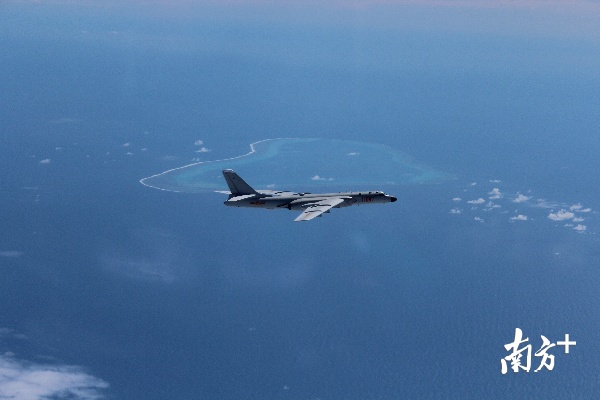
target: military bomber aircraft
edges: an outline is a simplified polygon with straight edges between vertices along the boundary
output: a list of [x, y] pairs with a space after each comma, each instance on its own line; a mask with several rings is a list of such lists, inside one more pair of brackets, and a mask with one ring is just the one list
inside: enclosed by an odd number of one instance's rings
[[397, 201], [397, 198], [380, 191], [328, 193], [324, 194], [300, 193], [286, 191], [264, 190], [255, 190], [231, 169], [225, 169], [223, 174], [229, 188], [229, 198], [223, 203], [227, 206], [257, 208], [298, 210], [303, 212], [293, 221], [309, 221], [316, 217], [320, 217], [325, 213], [329, 213], [332, 208], [341, 208], [355, 205], [374, 204], [382, 204]]

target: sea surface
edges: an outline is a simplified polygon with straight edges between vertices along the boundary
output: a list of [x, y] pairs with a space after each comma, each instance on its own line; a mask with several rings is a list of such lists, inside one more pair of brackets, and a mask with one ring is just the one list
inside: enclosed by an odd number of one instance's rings
[[[471, 33], [455, 31], [363, 27], [338, 20], [310, 22], [307, 14], [277, 22], [284, 9], [253, 8], [249, 15], [214, 5], [185, 18], [140, 9], [21, 3], [0, 7], [0, 346], [0, 395], [17, 398], [214, 399], [594, 399], [599, 391], [600, 334], [598, 156], [600, 148], [600, 74], [597, 38], [548, 35]], [[410, 156], [413, 162], [452, 177], [439, 182], [407, 183], [355, 189], [383, 190], [399, 198], [396, 203], [336, 210], [309, 223], [293, 223], [296, 212], [224, 208], [224, 193], [177, 193], [152, 189], [139, 183], [142, 178], [191, 163], [223, 159], [247, 153], [249, 143], [277, 137], [318, 138], [383, 144]], [[562, 346], [553, 346], [554, 369], [534, 372], [541, 360], [532, 354], [532, 371], [501, 374], [501, 362], [517, 328], [521, 328], [536, 352], [542, 344], [542, 334], [555, 344], [567, 335], [578, 343], [566, 354]], [[28, 386], [34, 372], [55, 374], [41, 386]], [[303, 167], [311, 178], [313, 161], [308, 156]]]

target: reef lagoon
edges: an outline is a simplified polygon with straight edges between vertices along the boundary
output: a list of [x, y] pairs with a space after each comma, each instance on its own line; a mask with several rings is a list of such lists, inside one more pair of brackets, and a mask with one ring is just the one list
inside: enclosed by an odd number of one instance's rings
[[221, 160], [199, 162], [168, 170], [141, 180], [141, 184], [162, 190], [193, 193], [228, 189], [220, 172], [224, 169], [234, 169], [255, 188], [270, 189], [300, 190], [322, 187], [327, 188], [368, 189], [378, 186], [437, 183], [449, 179], [451, 175], [417, 163], [412, 157], [387, 145], [355, 141], [309, 138], [279, 138], [263, 140], [250, 144], [250, 151], [245, 154]]

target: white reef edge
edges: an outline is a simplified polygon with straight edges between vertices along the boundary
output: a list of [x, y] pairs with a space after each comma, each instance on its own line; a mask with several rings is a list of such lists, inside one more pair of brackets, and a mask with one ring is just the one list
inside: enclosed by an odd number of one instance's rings
[[275, 140], [293, 140], [296, 138], [271, 138], [269, 139], [264, 139], [250, 144], [250, 152], [239, 156], [228, 158], [216, 160], [202, 161], [189, 164], [181, 167], [173, 168], [163, 172], [144, 178], [139, 181], [142, 185], [155, 189], [164, 191], [182, 193], [181, 191], [162, 188], [154, 186], [145, 182], [144, 181], [175, 171], [202, 164], [225, 161], [237, 159], [249, 156], [255, 153], [256, 151], [254, 146], [260, 143]]

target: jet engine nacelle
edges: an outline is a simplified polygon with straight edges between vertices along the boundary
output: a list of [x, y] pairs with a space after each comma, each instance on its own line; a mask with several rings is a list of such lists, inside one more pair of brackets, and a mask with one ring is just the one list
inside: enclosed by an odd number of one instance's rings
[[305, 200], [295, 200], [288, 204], [287, 208], [290, 210], [299, 211], [303, 211], [308, 207], [315, 203], [316, 201], [312, 202], [308, 202]]

